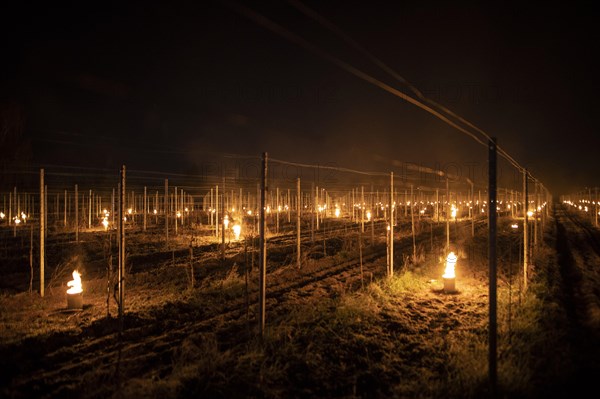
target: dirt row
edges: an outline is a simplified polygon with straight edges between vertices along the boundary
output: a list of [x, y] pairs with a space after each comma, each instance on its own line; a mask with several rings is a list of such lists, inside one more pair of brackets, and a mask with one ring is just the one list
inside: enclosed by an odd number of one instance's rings
[[[21, 315], [19, 325], [19, 316], [3, 314], [3, 323], [17, 331], [11, 337], [11, 343], [0, 350], [3, 372], [1, 381], [10, 397], [54, 397], [84, 392], [87, 397], [102, 397], [121, 384], [123, 378], [164, 378], [168, 376], [186, 338], [205, 332], [216, 333], [222, 345], [233, 347], [256, 336], [257, 270], [243, 267], [248, 256], [241, 249], [229, 248], [225, 262], [207, 246], [194, 254], [197, 288], [190, 290], [186, 249], [149, 255], [141, 253], [132, 255], [133, 269], [128, 279], [126, 313], [122, 325], [116, 317], [116, 304], [110, 299], [108, 309], [112, 316], [107, 318], [105, 282], [100, 278], [89, 282], [85, 309], [80, 312], [64, 311], [64, 294], [57, 292], [40, 302], [23, 294], [4, 299], [6, 312], [13, 310]], [[269, 267], [267, 306], [270, 318], [285, 313], [298, 306], [309, 306], [320, 298], [336, 296], [345, 291], [355, 290], [370, 280], [379, 278], [385, 274], [385, 242], [364, 247], [362, 268], [352, 251], [347, 259], [339, 255], [342, 246], [320, 258], [305, 262], [299, 271], [289, 259], [294, 243], [279, 239], [280, 244], [270, 249], [274, 254], [283, 253], [278, 264], [271, 259]], [[397, 258], [412, 251], [412, 237], [405, 235], [395, 242]], [[17, 334], [26, 321], [45, 320], [20, 340]], [[429, 244], [434, 231], [423, 231], [417, 238], [417, 245]], [[444, 226], [436, 226], [435, 237], [441, 237]], [[330, 237], [329, 248], [336, 248], [334, 242], [340, 238]], [[217, 274], [225, 275], [225, 280], [216, 279]], [[153, 245], [144, 244], [147, 250]]]
[[562, 285], [561, 289], [563, 305], [566, 312], [569, 324], [567, 334], [569, 351], [564, 354], [564, 363], [573, 365], [569, 372], [573, 376], [564, 391], [574, 394], [578, 392], [584, 393], [593, 392], [600, 370], [600, 307], [600, 261], [599, 230], [591, 225], [589, 221], [583, 218], [564, 206], [556, 206], [557, 250]]

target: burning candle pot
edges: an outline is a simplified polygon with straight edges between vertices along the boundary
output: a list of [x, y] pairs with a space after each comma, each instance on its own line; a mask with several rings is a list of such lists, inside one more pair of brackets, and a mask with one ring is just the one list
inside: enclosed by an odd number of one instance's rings
[[73, 279], [67, 283], [67, 287], [71, 287], [66, 291], [67, 295], [67, 309], [71, 310], [78, 309], [83, 309], [83, 299], [81, 277], [78, 271], [74, 270], [72, 274]]
[[456, 292], [455, 283], [455, 268], [457, 260], [457, 256], [452, 252], [446, 257], [446, 262], [445, 271], [443, 276], [444, 288], [444, 293], [451, 293]]

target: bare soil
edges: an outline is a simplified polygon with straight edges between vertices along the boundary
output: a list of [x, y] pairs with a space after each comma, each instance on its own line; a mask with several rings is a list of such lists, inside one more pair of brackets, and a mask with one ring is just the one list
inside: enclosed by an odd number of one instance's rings
[[[222, 258], [216, 239], [201, 231], [182, 233], [167, 244], [158, 232], [129, 232], [124, 317], [118, 318], [118, 307], [113, 295], [114, 275], [107, 277], [112, 249], [106, 232], [85, 232], [77, 244], [69, 234], [57, 235], [48, 247], [48, 284], [44, 298], [35, 291], [29, 294], [29, 250], [26, 239], [5, 234], [5, 273], [0, 300], [0, 396], [8, 398], [53, 397], [320, 397], [369, 398], [410, 397], [489, 397], [487, 374], [488, 283], [486, 226], [483, 220], [477, 224], [475, 239], [470, 237], [470, 221], [451, 226], [459, 254], [456, 292], [444, 292], [442, 279], [446, 225], [419, 224], [416, 242], [417, 259], [412, 259], [413, 245], [409, 223], [398, 226], [395, 242], [395, 279], [386, 279], [386, 247], [384, 234], [364, 232], [360, 266], [357, 226], [331, 226], [318, 234], [313, 243], [308, 236], [303, 241], [302, 268], [296, 267], [294, 234], [270, 237], [268, 248], [266, 328], [263, 340], [258, 335], [258, 262], [256, 238], [230, 243]], [[546, 287], [534, 294], [521, 292], [519, 254], [521, 235], [510, 230], [511, 221], [502, 217], [499, 227], [499, 389], [504, 397], [561, 397], [592, 385], [599, 374], [600, 275], [598, 230], [558, 206], [540, 238], [548, 247], [532, 268], [532, 284]], [[84, 308], [70, 311], [66, 306], [66, 284], [74, 267], [82, 271], [84, 283]], [[528, 295], [536, 295], [534, 327], [524, 324], [518, 315], [527, 309]], [[531, 330], [552, 326], [562, 332], [540, 340], [526, 340]]]

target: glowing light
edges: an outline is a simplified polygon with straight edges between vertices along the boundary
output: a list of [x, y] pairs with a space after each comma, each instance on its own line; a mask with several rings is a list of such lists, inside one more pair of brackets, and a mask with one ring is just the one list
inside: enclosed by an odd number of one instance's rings
[[371, 211], [367, 211], [366, 214], [368, 222], [369, 221], [371, 221], [371, 217], [372, 217]]
[[340, 210], [339, 208], [335, 208], [335, 209], [334, 213], [336, 218], [339, 218], [340, 216]]
[[82, 288], [81, 277], [78, 271], [74, 270], [72, 274], [73, 278], [73, 280], [69, 281], [67, 284], [68, 287], [72, 287], [67, 290], [67, 294], [78, 294], [82, 292]]
[[104, 226], [105, 230], [106, 231], [108, 227], [109, 223], [107, 217], [104, 217], [102, 221], [102, 225]]
[[229, 219], [228, 215], [224, 215], [226, 216], [224, 217], [223, 222], [225, 229], [227, 229], [229, 224]]
[[186, 212], [189, 212], [188, 208], [187, 207], [183, 210]]
[[129, 213], [127, 214], [132, 214], [133, 211], [132, 208], [129, 208], [127, 212]]
[[528, 217], [532, 217], [533, 215], [533, 211], [528, 211], [527, 214]]
[[248, 210], [247, 213], [248, 216], [252, 216], [252, 211], [250, 210]]
[[176, 216], [177, 218], [181, 217], [181, 212], [179, 211], [176, 212]]
[[446, 279], [455, 278], [455, 268], [457, 260], [457, 256], [453, 253], [455, 252], [450, 252], [446, 259], [446, 263], [444, 275], [442, 277]]
[[232, 228], [236, 240], [238, 240], [240, 238], [241, 230], [241, 225], [237, 224], [234, 224]]
[[515, 223], [511, 225], [511, 228], [514, 229], [518, 229], [518, 225], [519, 224]]
[[0, 212], [0, 219], [4, 219], [5, 218], [5, 214], [2, 212]]
[[154, 213], [156, 216], [157, 212], [157, 209], [154, 209], [153, 211], [153, 215]]
[[451, 211], [451, 216], [452, 218], [456, 218], [457, 212], [457, 208], [453, 205], [452, 204]]
[[15, 217], [14, 220], [15, 224], [20, 224], [21, 220], [17, 217]]

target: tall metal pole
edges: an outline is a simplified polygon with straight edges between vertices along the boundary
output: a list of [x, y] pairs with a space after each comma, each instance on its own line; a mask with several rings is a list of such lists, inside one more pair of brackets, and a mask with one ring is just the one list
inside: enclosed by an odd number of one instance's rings
[[410, 210], [411, 216], [411, 229], [412, 233], [413, 251], [413, 262], [417, 263], [416, 262], [416, 233], [415, 229], [414, 212], [414, 195], [413, 186], [411, 183], [410, 199], [411, 207], [410, 205], [411, 212]]
[[361, 233], [364, 233], [364, 186], [361, 186], [361, 227]]
[[143, 215], [143, 230], [146, 231], [147, 225], [147, 188], [148, 187], [144, 186], [144, 192], [143, 203], [144, 201], [143, 210], [144, 214]]
[[393, 172], [391, 172], [390, 177], [390, 208], [389, 217], [390, 225], [389, 233], [390, 237], [389, 242], [390, 243], [389, 248], [389, 255], [390, 273], [389, 277], [393, 277], [394, 271], [394, 263], [393, 258], [394, 250], [393, 252], [394, 246], [394, 201], [393, 203], [394, 197], [394, 184]]
[[119, 198], [119, 258], [118, 281], [118, 290], [119, 304], [118, 313], [120, 321], [120, 328], [122, 331], [123, 323], [124, 302], [125, 280], [125, 233], [124, 224], [126, 192], [126, 169], [125, 165], [122, 165], [121, 174], [121, 180]]
[[449, 226], [450, 214], [450, 206], [449, 185], [449, 181], [447, 176], [446, 178], [446, 208], [445, 206], [446, 212], [446, 251], [448, 252], [450, 248], [450, 230]]
[[67, 203], [68, 193], [66, 189], [64, 192], [64, 220], [63, 222], [65, 229], [67, 225]]
[[594, 208], [594, 212], [596, 220], [594, 223], [595, 226], [598, 227], [598, 187], [597, 187], [595, 188], [594, 189], [594, 204], [595, 202]]
[[75, 224], [76, 242], [78, 242], [79, 234], [79, 217], [78, 212], [79, 208], [78, 203], [78, 186], [79, 185], [75, 184]]
[[92, 190], [89, 190], [88, 207], [88, 229], [91, 229], [91, 222], [92, 204]]
[[262, 338], [264, 336], [264, 332], [266, 316], [265, 312], [266, 308], [266, 251], [265, 228], [265, 200], [267, 188], [267, 179], [268, 157], [267, 152], [264, 152], [262, 162], [260, 206], [260, 217], [259, 226], [260, 244], [259, 262], [260, 266], [259, 281], [259, 333]]
[[178, 232], [178, 218], [177, 214], [178, 210], [178, 198], [177, 191], [178, 193], [177, 186], [175, 186], [174, 189], [174, 194], [173, 198], [174, 202], [174, 216], [175, 214], [174, 220], [175, 232], [175, 236], [177, 236]]
[[533, 245], [533, 247], [532, 252], [534, 257], [537, 252], [538, 234], [538, 220], [537, 222], [538, 217], [537, 213], [538, 203], [538, 182], [534, 180], [534, 214], [533, 212], [534, 220]]
[[220, 215], [219, 208], [219, 187], [220, 186], [216, 185], [215, 192], [215, 233], [217, 240], [219, 236], [219, 213]]
[[225, 259], [225, 225], [226, 209], [227, 209], [225, 205], [226, 196], [225, 185], [225, 178], [223, 175], [222, 184], [223, 184], [222, 189], [223, 195], [222, 193], [221, 210], [222, 217], [221, 226], [221, 247], [220, 251], [221, 259]]
[[[471, 220], [471, 234], [473, 238], [474, 236], [475, 231], [474, 224], [475, 217], [474, 198], [474, 185], [472, 181], [470, 181], [471, 187], [471, 202], [470, 206]], [[511, 207], [512, 209], [512, 204]]]
[[40, 296], [44, 298], [45, 280], [45, 213], [46, 213], [44, 197], [45, 197], [44, 170], [45, 169], [40, 169]]
[[523, 209], [524, 219], [523, 228], [524, 234], [523, 251], [523, 290], [527, 292], [528, 278], [528, 213], [528, 183], [527, 168], [525, 168], [523, 172]]
[[[288, 225], [291, 221], [291, 213], [292, 209], [291, 202], [290, 203], [291, 199], [290, 193], [291, 191], [288, 187], [287, 198], [287, 211]], [[242, 198], [240, 194], [240, 201], [241, 199]]]
[[299, 176], [297, 179], [297, 197], [296, 201], [297, 215], [297, 266], [299, 270], [301, 267], [301, 184]]
[[488, 204], [488, 214], [489, 244], [488, 251], [489, 273], [489, 365], [490, 398], [495, 398], [497, 395], [497, 264], [496, 251], [497, 229], [497, 188], [496, 184], [497, 156], [496, 138], [494, 136], [489, 142], [489, 157]]
[[112, 221], [111, 225], [113, 226], [114, 229], [115, 221], [115, 190], [116, 189], [112, 188], [111, 195], [111, 215]]
[[[311, 242], [313, 242], [314, 244], [315, 236], [315, 227], [316, 209], [317, 211], [316, 204], [316, 200], [314, 204], [313, 202], [312, 210], [313, 209], [311, 220]], [[310, 199], [314, 186], [314, 182], [312, 182], [311, 185], [311, 190], [307, 198]]]
[[168, 206], [168, 179], [165, 179], [164, 186], [164, 208], [163, 212], [165, 217], [165, 232], [166, 242], [168, 246], [169, 240], [169, 235], [168, 222], [169, 216], [168, 218], [169, 213]]
[[436, 215], [437, 223], [441, 222], [440, 221], [439, 203], [439, 189], [436, 188]]
[[319, 220], [319, 189], [318, 184], [315, 188], [315, 205], [316, 225], [316, 230], [319, 230], [320, 223]]

